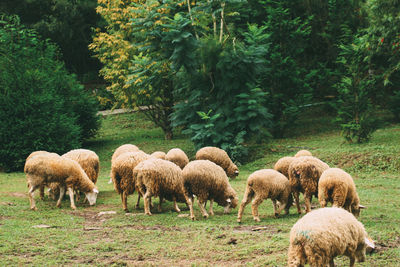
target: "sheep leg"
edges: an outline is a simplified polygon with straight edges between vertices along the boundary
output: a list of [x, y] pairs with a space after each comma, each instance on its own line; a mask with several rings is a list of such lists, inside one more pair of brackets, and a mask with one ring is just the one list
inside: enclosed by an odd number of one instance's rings
[[162, 212], [162, 208], [163, 198], [162, 196], [159, 196], [159, 200], [158, 211], [161, 212]]
[[[76, 208], [74, 200], [74, 192], [73, 188], [69, 187], [68, 186], [68, 191], [70, 196], [71, 208], [74, 210], [76, 210]], [[63, 187], [60, 187], [60, 191], [62, 190], [61, 188]], [[64, 189], [63, 189], [64, 191], [66, 190]], [[61, 193], [60, 194], [61, 196]]]
[[272, 200], [274, 209], [274, 215], [277, 219], [278, 218], [281, 212], [286, 205], [285, 203], [279, 202], [279, 205], [278, 205], [276, 200]]
[[329, 267], [335, 267], [333, 257], [329, 262]]
[[44, 200], [44, 185], [41, 185], [40, 188], [40, 199], [43, 200]]
[[355, 258], [356, 257], [352, 256], [350, 258], [350, 267], [354, 267], [355, 263]]
[[144, 205], [145, 215], [152, 215], [150, 211], [150, 207], [149, 207], [150, 205], [151, 195], [149, 191], [147, 191], [143, 196], [144, 201]]
[[56, 207], [60, 208], [61, 206], [61, 202], [65, 194], [65, 187], [60, 185], [59, 188], [60, 194], [59, 192], [59, 197], [56, 204]]
[[205, 206], [205, 204], [206, 200], [201, 199], [201, 201], [198, 197], [197, 201], [201, 211], [204, 218], [208, 218], [209, 215], [207, 213], [204, 206]]
[[252, 198], [251, 194], [250, 196], [250, 192], [246, 187], [246, 190], [244, 196], [244, 197], [239, 208], [237, 220], [240, 224], [241, 221], [245, 206], [249, 204], [251, 202]]
[[123, 191], [121, 195], [119, 196], [121, 196], [122, 206], [124, 211], [127, 212], [129, 211], [127, 207], [127, 195], [125, 191]]
[[138, 197], [136, 205], [136, 209], [139, 209], [140, 207], [140, 194], [138, 191]]
[[36, 211], [37, 209], [35, 205], [34, 194], [35, 189], [36, 191], [37, 186], [30, 186], [30, 188], [28, 192], [30, 203], [30, 208], [31, 210], [35, 210]]
[[213, 208], [213, 201], [215, 200], [211, 199], [210, 198], [209, 212], [209, 213], [212, 217], [214, 215]]
[[181, 213], [181, 211], [178, 206], [177, 204], [176, 197], [173, 197], [174, 206], [174, 210], [179, 213], [180, 211]]
[[260, 222], [259, 214], [258, 211], [258, 207], [263, 201], [263, 199], [262, 198], [258, 198], [256, 197], [252, 202], [252, 212], [253, 218], [256, 222]]
[[305, 205], [306, 213], [310, 212], [311, 210], [311, 204], [312, 198], [312, 194], [308, 193], [310, 192], [305, 192], [304, 195]]
[[293, 192], [293, 193], [295, 200], [298, 213], [299, 214], [301, 214], [302, 213], [300, 205], [299, 196], [299, 192], [297, 191], [295, 192]]

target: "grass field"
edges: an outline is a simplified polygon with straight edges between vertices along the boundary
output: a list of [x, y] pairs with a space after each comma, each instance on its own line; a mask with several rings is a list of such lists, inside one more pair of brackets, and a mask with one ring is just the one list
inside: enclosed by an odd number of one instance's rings
[[[63, 201], [61, 209], [55, 207], [55, 202], [46, 198], [44, 202], [37, 198], [38, 212], [30, 211], [25, 177], [23, 173], [0, 173], [0, 266], [32, 265], [37, 266], [45, 265], [146, 266], [286, 266], [289, 232], [292, 226], [300, 217], [292, 206], [289, 216], [274, 218], [271, 200], [264, 201], [260, 207], [261, 222], [257, 223], [252, 220], [250, 205], [246, 207], [241, 225], [236, 222], [237, 208], [225, 216], [222, 207], [215, 207], [215, 215], [207, 219], [201, 218], [199, 208], [195, 205], [196, 221], [192, 222], [187, 215], [188, 211], [184, 204], [179, 204], [183, 217], [172, 211], [172, 202], [165, 202], [162, 214], [154, 210], [152, 216], [142, 216], [143, 201], [140, 210], [135, 210], [136, 193], [128, 199], [129, 215], [123, 212], [120, 199], [108, 182], [110, 169], [110, 159], [115, 148], [124, 143], [133, 143], [148, 153], [158, 150], [166, 151], [175, 147], [182, 148], [192, 160], [195, 153], [193, 145], [186, 137], [176, 133], [176, 140], [164, 141], [162, 131], [144, 119], [141, 114], [124, 114], [105, 117], [102, 122], [102, 127], [97, 137], [86, 144], [85, 148], [95, 151], [101, 159], [101, 170], [97, 185], [100, 191], [96, 206], [90, 207], [86, 204], [78, 203], [76, 212], [71, 209], [68, 200]], [[247, 178], [253, 171], [264, 168], [272, 168], [274, 163], [282, 156], [293, 155], [300, 149], [307, 149], [331, 166], [343, 168], [353, 176], [363, 205], [368, 207], [359, 218], [377, 245], [376, 251], [367, 257], [367, 261], [356, 266], [400, 266], [400, 176], [400, 125], [389, 125], [375, 133], [370, 143], [360, 145], [354, 144], [345, 144], [327, 117], [305, 116], [301, 127], [296, 128], [290, 138], [275, 140], [259, 146], [258, 158], [253, 162], [240, 166], [240, 176], [231, 182], [241, 201]], [[335, 260], [336, 266], [348, 266], [349, 259], [340, 257]], [[102, 211], [116, 211], [116, 214], [98, 215]], [[34, 227], [43, 224], [51, 227], [47, 228]], [[316, 208], [318, 204], [314, 198], [313, 204]]]

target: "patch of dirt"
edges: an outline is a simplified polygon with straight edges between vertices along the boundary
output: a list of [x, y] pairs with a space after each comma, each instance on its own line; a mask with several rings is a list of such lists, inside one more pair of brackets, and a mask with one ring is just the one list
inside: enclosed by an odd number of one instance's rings
[[233, 228], [233, 232], [266, 232], [274, 234], [283, 231], [273, 226], [236, 226]]
[[7, 195], [9, 196], [22, 198], [26, 198], [29, 196], [25, 193], [17, 192], [10, 192], [6, 193], [2, 193]]
[[155, 231], [164, 231], [162, 232], [171, 231], [176, 231], [180, 232], [185, 231], [189, 231], [189, 228], [182, 228], [174, 226], [172, 227], [166, 227], [162, 225], [147, 226], [141, 225], [121, 225], [123, 226], [118, 226], [114, 228], [128, 228], [136, 230]]
[[395, 240], [390, 240], [386, 242], [382, 241], [376, 241], [375, 244], [375, 249], [373, 249], [371, 253], [379, 253], [385, 251], [389, 249], [396, 248], [400, 247], [400, 236], [399, 236], [394, 239]]

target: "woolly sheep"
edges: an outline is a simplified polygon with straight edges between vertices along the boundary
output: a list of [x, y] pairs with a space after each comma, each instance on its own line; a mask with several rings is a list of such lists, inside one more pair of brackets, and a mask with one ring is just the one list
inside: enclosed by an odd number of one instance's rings
[[195, 160], [186, 165], [186, 166], [183, 170], [183, 176], [185, 192], [190, 197], [191, 203], [190, 211], [192, 220], [195, 219], [193, 211], [193, 200], [194, 196], [197, 196], [199, 206], [204, 218], [209, 217], [204, 207], [207, 200], [210, 200], [210, 209], [209, 211], [210, 215], [214, 215], [213, 208], [213, 202], [215, 201], [220, 205], [225, 207], [224, 213], [229, 213], [231, 208], [235, 208], [239, 202], [235, 191], [229, 183], [229, 180], [224, 170], [215, 163], [208, 160]]
[[100, 163], [98, 155], [94, 152], [90, 150], [86, 149], [76, 149], [68, 152], [62, 155], [62, 157], [64, 157], [77, 161], [83, 169], [91, 181], [95, 184], [96, 184], [98, 178], [100, 166]]
[[[140, 150], [137, 146], [130, 144], [124, 144], [117, 148], [114, 152], [111, 159], [111, 165], [112, 165], [114, 160], [120, 155], [127, 152], [136, 152]], [[112, 183], [112, 179], [110, 178], [109, 182], [107, 183], [111, 184]], [[111, 176], [111, 174], [109, 175]]]
[[199, 160], [209, 160], [213, 162], [222, 167], [228, 176], [229, 177], [233, 179], [240, 174], [238, 168], [232, 161], [228, 155], [225, 151], [219, 148], [215, 147], [204, 147], [200, 149], [199, 149], [196, 154], [196, 159]]
[[290, 244], [288, 252], [288, 267], [297, 267], [304, 266], [307, 262], [312, 266], [316, 267], [323, 266], [334, 266], [334, 258], [339, 255], [345, 255], [350, 258], [350, 267], [353, 267], [356, 259], [360, 262], [365, 261], [367, 243], [373, 249], [373, 243], [369, 240], [363, 225], [350, 213], [340, 208], [332, 207], [330, 208], [323, 208], [312, 211], [297, 221], [290, 231]]
[[73, 187], [85, 193], [90, 205], [95, 205], [98, 191], [94, 184], [87, 176], [80, 165], [76, 161], [59, 156], [42, 154], [35, 156], [28, 160], [25, 165], [24, 172], [26, 173], [29, 190], [30, 209], [37, 210], [33, 196], [36, 189], [43, 185], [51, 183], [57, 183], [61, 184], [60, 189], [60, 196], [57, 202], [57, 207], [60, 207], [62, 198], [63, 198], [65, 191], [65, 185], [70, 195], [71, 207], [72, 209], [76, 209], [73, 196]]
[[[50, 155], [56, 156], [60, 156], [56, 153], [53, 153], [45, 151], [39, 150], [41, 151], [36, 151], [32, 152], [26, 159], [25, 164], [25, 166], [27, 161], [35, 156], [40, 155], [47, 155], [52, 156]], [[45, 185], [41, 185], [40, 188], [40, 199], [43, 200], [44, 198], [44, 189]], [[51, 183], [48, 185], [50, 189], [53, 188], [58, 188], [58, 184], [56, 182], [55, 184]]]
[[327, 164], [315, 157], [309, 156], [304, 156], [300, 157], [296, 157], [289, 166], [289, 180], [295, 200], [297, 208], [299, 214], [301, 214], [301, 210], [299, 202], [299, 196], [300, 192], [304, 194], [305, 203], [306, 209], [306, 213], [311, 212], [311, 201], [313, 195], [317, 196], [318, 190], [318, 182], [321, 175], [325, 170], [329, 168]]
[[302, 150], [298, 151], [295, 155], [295, 157], [308, 156], [312, 156], [312, 153], [307, 150]]
[[165, 159], [166, 155], [166, 153], [161, 151], [155, 151], [157, 152], [153, 152], [150, 156], [155, 158], [164, 159]]
[[165, 159], [174, 163], [182, 169], [189, 163], [189, 160], [187, 156], [184, 151], [178, 148], [174, 148], [174, 149], [169, 150], [165, 157]]
[[143, 161], [136, 166], [133, 171], [133, 179], [136, 180], [136, 187], [143, 196], [145, 215], [151, 215], [150, 208], [150, 201], [151, 197], [159, 197], [159, 211], [161, 211], [161, 205], [164, 199], [174, 201], [174, 207], [175, 211], [180, 212], [177, 202], [185, 202], [190, 207], [191, 205], [190, 200], [187, 195], [185, 195], [183, 186], [182, 171], [177, 165], [169, 161], [155, 158], [150, 158], [150, 159]]
[[360, 200], [356, 191], [356, 187], [352, 178], [348, 173], [341, 169], [337, 168], [329, 168], [323, 172], [320, 178], [318, 186], [318, 199], [321, 207], [326, 207], [327, 202], [331, 202], [334, 207], [342, 207], [346, 210], [352, 213], [357, 217], [359, 216], [360, 212], [360, 208], [366, 208], [360, 204]]
[[[135, 152], [127, 152], [122, 154], [115, 159], [111, 167], [111, 178], [113, 181], [114, 187], [117, 193], [120, 194], [123, 208], [124, 211], [128, 212], [127, 203], [127, 199], [128, 195], [133, 194], [135, 190], [136, 182], [133, 178], [133, 169], [141, 162], [148, 159], [150, 156], [145, 153], [141, 151]], [[139, 194], [137, 203], [135, 208], [139, 208], [140, 195]]]
[[[284, 175], [275, 170], [269, 169], [264, 169], [253, 172], [248, 178], [247, 184], [242, 202], [241, 203], [238, 213], [238, 217], [237, 221], [240, 223], [245, 206], [252, 201], [252, 212], [254, 220], [258, 222], [260, 221], [258, 211], [258, 207], [264, 199], [270, 198], [273, 203], [275, 216], [278, 217], [281, 211], [285, 208], [285, 214], [289, 214], [289, 209], [292, 204], [292, 200], [291, 189], [289, 181]], [[278, 200], [279, 205], [276, 204]]]

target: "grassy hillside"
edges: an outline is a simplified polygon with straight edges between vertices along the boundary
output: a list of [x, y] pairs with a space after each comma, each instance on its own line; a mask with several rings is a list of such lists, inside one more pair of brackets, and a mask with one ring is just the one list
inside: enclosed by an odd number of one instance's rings
[[[273, 217], [272, 203], [269, 199], [260, 205], [261, 222], [257, 223], [252, 220], [250, 205], [246, 207], [241, 225], [236, 222], [237, 208], [225, 216], [222, 207], [215, 207], [215, 215], [206, 220], [201, 218], [199, 208], [195, 203], [196, 221], [192, 222], [187, 216], [189, 212], [183, 203], [178, 206], [183, 210], [180, 216], [172, 210], [172, 203], [167, 201], [163, 206], [163, 213], [153, 210], [153, 216], [142, 216], [143, 201], [140, 210], [135, 210], [136, 193], [128, 199], [129, 214], [123, 213], [120, 199], [109, 183], [110, 159], [115, 148], [124, 143], [132, 143], [149, 153], [157, 150], [166, 151], [175, 147], [182, 148], [192, 160], [196, 151], [190, 141], [177, 133], [176, 139], [169, 141], [164, 140], [162, 131], [149, 122], [140, 114], [125, 114], [104, 117], [99, 135], [84, 146], [95, 151], [101, 159], [101, 170], [98, 185], [100, 192], [96, 206], [90, 207], [86, 204], [78, 203], [76, 212], [70, 209], [68, 200], [64, 200], [61, 209], [55, 208], [55, 202], [48, 199], [44, 201], [37, 200], [38, 212], [30, 211], [25, 177], [23, 173], [0, 173], [0, 256], [0, 265], [90, 265], [189, 266], [286, 266], [289, 231], [298, 218], [294, 207], [290, 209], [291, 214], [277, 219]], [[361, 199], [361, 203], [368, 207], [359, 218], [378, 245], [375, 253], [367, 256], [367, 261], [356, 266], [397, 266], [400, 258], [400, 200], [398, 196], [400, 191], [400, 150], [400, 125], [392, 125], [377, 131], [369, 144], [344, 144], [342, 139], [326, 117], [304, 116], [300, 127], [295, 128], [288, 139], [273, 140], [266, 144], [259, 144], [255, 161], [240, 166], [240, 176], [231, 182], [241, 201], [247, 178], [254, 170], [271, 167], [281, 156], [294, 155], [299, 149], [307, 149], [331, 166], [342, 167], [353, 176]], [[344, 256], [335, 260], [337, 266], [347, 266], [349, 261]], [[116, 211], [116, 214], [98, 215], [102, 211]], [[43, 223], [51, 228], [35, 228]], [[314, 198], [312, 206], [319, 207]]]

